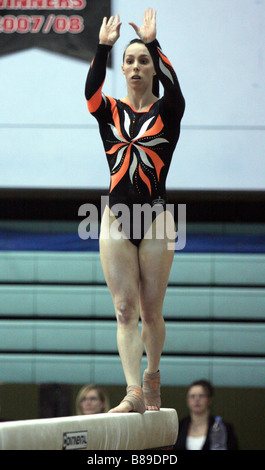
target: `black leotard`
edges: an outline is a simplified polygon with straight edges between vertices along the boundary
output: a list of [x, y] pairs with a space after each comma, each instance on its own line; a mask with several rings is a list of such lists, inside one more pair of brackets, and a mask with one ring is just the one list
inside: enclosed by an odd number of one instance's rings
[[[171, 64], [163, 53], [157, 40], [153, 42], [146, 44], [153, 61], [156, 73], [164, 88], [164, 95], [153, 104], [145, 112], [137, 112], [128, 104], [122, 100], [115, 99], [102, 93], [102, 89], [105, 78], [107, 61], [111, 46], [99, 44], [87, 76], [85, 94], [89, 111], [97, 119], [109, 166], [111, 178], [109, 192], [109, 206], [113, 211], [115, 203], [126, 204], [132, 216], [132, 209], [134, 204], [148, 204], [152, 206], [158, 202], [165, 206], [167, 200], [165, 183], [174, 150], [180, 134], [180, 124], [185, 108], [185, 102], [178, 81], [177, 77]], [[129, 238], [135, 245], [139, 244], [144, 235], [143, 229], [140, 238], [135, 239], [130, 230]]]

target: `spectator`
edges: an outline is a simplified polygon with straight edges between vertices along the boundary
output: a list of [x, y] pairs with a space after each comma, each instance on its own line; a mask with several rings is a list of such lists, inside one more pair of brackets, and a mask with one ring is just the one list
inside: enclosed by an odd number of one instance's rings
[[76, 415], [85, 415], [103, 413], [107, 412], [109, 409], [109, 399], [107, 393], [100, 387], [96, 385], [90, 384], [92, 385], [86, 385], [82, 387], [78, 393], [76, 400]]
[[[206, 380], [200, 380], [195, 382], [194, 382], [189, 386], [187, 394], [187, 406], [189, 410], [189, 415], [182, 419], [179, 424], [179, 431], [177, 440], [173, 450], [210, 450], [210, 431], [214, 421], [214, 417], [211, 413], [211, 408], [214, 392], [212, 384]], [[238, 450], [238, 446], [237, 439], [234, 433], [232, 425], [229, 423], [224, 423], [227, 431], [227, 450]]]

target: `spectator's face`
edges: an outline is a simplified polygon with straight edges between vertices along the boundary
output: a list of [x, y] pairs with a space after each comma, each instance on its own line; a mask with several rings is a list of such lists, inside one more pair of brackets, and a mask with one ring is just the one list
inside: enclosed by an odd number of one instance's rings
[[211, 402], [211, 400], [205, 390], [202, 386], [194, 386], [190, 388], [190, 389], [187, 396], [187, 405], [190, 411], [191, 412], [195, 414], [201, 414], [205, 413], [209, 409]]
[[97, 390], [89, 390], [85, 395], [81, 401], [81, 408], [83, 415], [103, 413], [103, 404], [99, 398]]

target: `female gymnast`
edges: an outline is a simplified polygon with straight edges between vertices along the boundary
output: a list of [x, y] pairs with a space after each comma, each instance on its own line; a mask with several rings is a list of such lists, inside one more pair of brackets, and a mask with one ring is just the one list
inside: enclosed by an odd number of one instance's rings
[[[104, 275], [113, 300], [117, 322], [117, 344], [127, 385], [126, 396], [119, 405], [108, 412], [120, 413], [133, 411], [143, 413], [147, 410], [159, 410], [161, 405], [159, 365], [165, 338], [165, 325], [162, 313], [163, 303], [174, 254], [174, 250], [168, 248], [168, 243], [175, 239], [175, 228], [173, 215], [166, 207], [167, 200], [165, 182], [172, 156], [180, 134], [180, 123], [184, 112], [185, 102], [175, 72], [168, 58], [164, 55], [156, 38], [156, 13], [151, 7], [144, 12], [143, 23], [140, 29], [135, 23], [130, 23], [139, 37], [131, 42], [124, 52], [122, 71], [125, 76], [127, 88], [127, 96], [120, 100], [104, 95], [102, 89], [105, 78], [108, 54], [119, 37], [121, 24], [119, 15], [104, 18], [99, 34], [99, 43], [86, 80], [85, 94], [89, 111], [97, 120], [109, 166], [111, 179], [109, 193], [109, 203], [106, 207], [102, 216], [100, 236], [100, 255]], [[135, 236], [134, 229], [133, 208], [144, 204], [151, 208], [158, 205], [162, 209], [159, 214], [152, 218], [149, 226], [141, 226], [140, 235]], [[129, 231], [119, 222], [117, 209], [120, 204], [125, 204], [129, 211]], [[147, 368], [144, 372], [142, 389], [141, 374], [141, 363], [144, 345], [147, 358]], [[159, 100], [158, 87], [159, 81], [163, 84], [164, 94]], [[142, 332], [139, 328], [139, 317], [142, 321]]]

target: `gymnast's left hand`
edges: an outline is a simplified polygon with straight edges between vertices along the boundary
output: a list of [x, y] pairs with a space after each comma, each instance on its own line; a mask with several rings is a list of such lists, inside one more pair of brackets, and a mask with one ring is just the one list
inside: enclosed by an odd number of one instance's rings
[[139, 37], [144, 43], [148, 43], [153, 41], [156, 37], [156, 11], [151, 8], [149, 8], [145, 10], [143, 17], [143, 23], [141, 27], [139, 28], [135, 23], [131, 22], [128, 23], [132, 26]]

